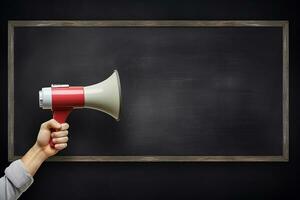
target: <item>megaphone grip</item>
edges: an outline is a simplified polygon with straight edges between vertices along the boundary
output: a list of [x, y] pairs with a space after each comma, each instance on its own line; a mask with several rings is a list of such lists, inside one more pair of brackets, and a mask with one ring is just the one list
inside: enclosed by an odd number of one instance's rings
[[[53, 119], [54, 119], [58, 122], [60, 123], [64, 123], [66, 120], [68, 116], [72, 110], [72, 108], [59, 108], [61, 109], [53, 110]], [[54, 148], [55, 144], [53, 142], [51, 137], [49, 143], [52, 148]], [[53, 129], [52, 128], [51, 132], [55, 132], [57, 130]]]

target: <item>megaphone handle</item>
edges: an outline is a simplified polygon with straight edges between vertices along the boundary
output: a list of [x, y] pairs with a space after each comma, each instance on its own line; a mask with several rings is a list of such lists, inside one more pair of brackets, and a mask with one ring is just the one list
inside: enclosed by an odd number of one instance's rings
[[[53, 120], [54, 118], [57, 122], [61, 123], [64, 123], [66, 120], [68, 116], [72, 110], [72, 108], [67, 108], [65, 109], [53, 110]], [[51, 136], [50, 139], [49, 143], [52, 148], [54, 148], [54, 144], [55, 145], [52, 141], [52, 140]], [[53, 129], [50, 131], [53, 132], [57, 130]]]

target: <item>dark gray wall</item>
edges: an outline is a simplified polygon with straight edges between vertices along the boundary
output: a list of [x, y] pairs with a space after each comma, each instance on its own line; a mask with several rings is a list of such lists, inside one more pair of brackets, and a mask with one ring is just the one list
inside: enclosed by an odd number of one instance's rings
[[[35, 182], [29, 190], [23, 195], [23, 199], [51, 199], [55, 198], [68, 199], [190, 199], [280, 199], [286, 198], [290, 199], [297, 194], [299, 183], [297, 179], [299, 164], [299, 137], [297, 133], [299, 129], [299, 89], [299, 82], [296, 78], [299, 74], [297, 52], [299, 53], [298, 39], [296, 35], [299, 31], [299, 27], [296, 12], [296, 6], [283, 1], [272, 1], [263, 3], [250, 1], [246, 2], [233, 1], [227, 2], [208, 1], [204, 2], [180, 1], [173, 2], [167, 1], [162, 3], [158, 1], [150, 2], [133, 1], [129, 2], [104, 2], [92, 1], [88, 2], [74, 1], [29, 1], [22, 3], [11, 1], [9, 2], [1, 2], [0, 8], [1, 18], [0, 43], [1, 57], [0, 61], [1, 67], [0, 75], [1, 87], [1, 133], [0, 138], [1, 172], [8, 165], [7, 158], [7, 37], [7, 20], [18, 19], [160, 19], [284, 19], [290, 20], [290, 88], [291, 92], [290, 135], [290, 163], [284, 163], [45, 163], [35, 177]], [[34, 135], [38, 130], [32, 130]]]

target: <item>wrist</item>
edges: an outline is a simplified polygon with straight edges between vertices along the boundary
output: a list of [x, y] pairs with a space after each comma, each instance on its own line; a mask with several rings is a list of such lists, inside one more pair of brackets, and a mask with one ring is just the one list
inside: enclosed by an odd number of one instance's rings
[[34, 153], [35, 154], [37, 159], [43, 162], [44, 161], [49, 157], [44, 151], [44, 148], [39, 145], [40, 144], [35, 143], [32, 147], [33, 148], [31, 148]]
[[37, 170], [40, 166], [48, 157], [44, 152], [42, 146], [41, 148], [38, 144], [34, 144], [30, 150], [21, 158], [21, 160], [23, 163], [28, 172], [33, 176], [36, 172]]

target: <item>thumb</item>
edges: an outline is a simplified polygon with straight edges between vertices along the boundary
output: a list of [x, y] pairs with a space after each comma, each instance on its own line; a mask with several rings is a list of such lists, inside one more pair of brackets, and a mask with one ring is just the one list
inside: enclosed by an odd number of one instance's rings
[[43, 128], [52, 129], [52, 128], [55, 129], [60, 129], [61, 128], [61, 124], [56, 121], [55, 119], [52, 119], [44, 123], [43, 124]]

